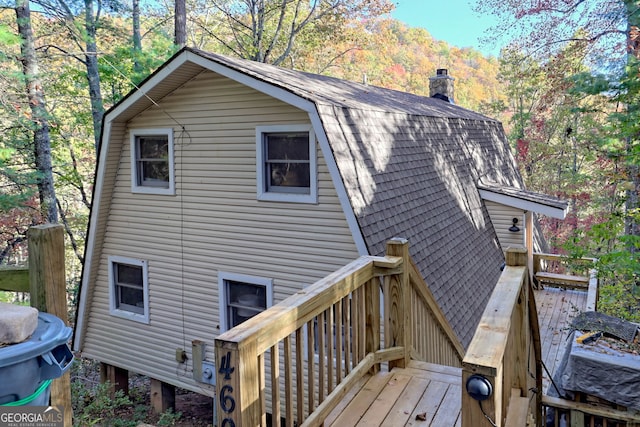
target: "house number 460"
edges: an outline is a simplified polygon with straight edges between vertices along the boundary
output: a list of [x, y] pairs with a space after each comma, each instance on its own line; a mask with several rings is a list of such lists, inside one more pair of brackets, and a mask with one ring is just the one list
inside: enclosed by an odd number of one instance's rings
[[[233, 395], [233, 387], [230, 385], [225, 385], [221, 388], [219, 397], [221, 408], [225, 414], [232, 414], [235, 409], [236, 404]], [[231, 380], [231, 374], [234, 372], [235, 368], [230, 365], [231, 356], [229, 351], [224, 357], [223, 355], [218, 372], [224, 375], [224, 380]], [[228, 418], [222, 419], [221, 427], [235, 427], [234, 419]]]

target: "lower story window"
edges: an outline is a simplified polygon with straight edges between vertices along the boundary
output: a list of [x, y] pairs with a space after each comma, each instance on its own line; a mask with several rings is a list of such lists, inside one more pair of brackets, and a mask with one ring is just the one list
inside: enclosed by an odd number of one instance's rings
[[148, 286], [148, 281], [147, 262], [143, 260], [113, 256], [109, 258], [109, 272], [110, 314], [138, 321], [148, 323], [149, 319]]
[[228, 330], [240, 324], [259, 313], [263, 311], [272, 305], [272, 289], [273, 287], [271, 279], [220, 272], [219, 275], [220, 297], [221, 305], [221, 326], [222, 330]]

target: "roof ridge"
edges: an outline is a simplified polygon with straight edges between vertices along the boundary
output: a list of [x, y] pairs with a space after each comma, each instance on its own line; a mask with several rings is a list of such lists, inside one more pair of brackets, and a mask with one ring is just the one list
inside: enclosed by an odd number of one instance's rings
[[237, 58], [192, 48], [183, 49], [252, 77], [287, 90], [297, 95], [316, 103], [325, 103], [350, 108], [356, 108], [367, 111], [377, 111], [391, 113], [404, 113], [409, 115], [456, 118], [471, 120], [498, 122], [497, 120], [457, 105], [438, 99], [373, 85], [369, 85], [341, 78], [281, 67], [275, 65]]

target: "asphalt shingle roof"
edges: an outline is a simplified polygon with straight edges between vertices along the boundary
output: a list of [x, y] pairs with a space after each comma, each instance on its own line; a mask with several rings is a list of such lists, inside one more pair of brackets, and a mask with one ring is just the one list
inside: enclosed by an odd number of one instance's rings
[[361, 84], [198, 51], [190, 51], [242, 73], [284, 89], [315, 104], [360, 228], [370, 254], [383, 255], [386, 241], [396, 236], [409, 239], [411, 254], [431, 290], [464, 346], [468, 346], [492, 291], [501, 273], [500, 269], [504, 258], [487, 211], [479, 195], [477, 184], [481, 178], [497, 184], [517, 188], [523, 187], [500, 123], [490, 118], [444, 101]]
[[564, 200], [551, 196], [535, 192], [528, 191], [520, 188], [511, 187], [489, 182], [480, 182], [477, 188], [505, 195], [526, 201], [529, 201], [537, 204], [549, 206], [557, 209], [564, 210], [568, 209], [568, 202]]

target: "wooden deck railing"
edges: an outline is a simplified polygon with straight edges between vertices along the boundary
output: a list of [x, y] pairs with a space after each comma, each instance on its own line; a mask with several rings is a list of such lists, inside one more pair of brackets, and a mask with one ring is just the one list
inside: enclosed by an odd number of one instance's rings
[[[524, 312], [516, 306], [524, 305], [525, 289], [530, 287], [524, 279], [517, 298], [517, 304], [513, 305], [513, 298], [508, 299], [515, 315], [510, 318], [508, 306], [491, 308], [495, 299], [491, 300], [463, 363], [463, 378], [477, 372], [489, 378], [500, 396], [492, 396], [482, 408], [474, 404], [470, 397], [463, 392], [463, 425], [485, 426], [481, 423], [465, 424], [465, 420], [483, 417], [482, 410], [499, 425], [510, 427], [530, 425], [528, 421], [534, 420], [536, 426], [593, 426], [630, 427], [640, 426], [640, 415], [635, 411], [630, 411], [615, 405], [609, 405], [605, 402], [597, 402], [597, 398], [589, 399], [590, 403], [569, 400], [533, 393], [532, 390], [541, 390], [539, 383], [533, 389], [530, 378], [525, 383], [522, 376], [527, 374], [517, 367], [528, 366], [529, 375], [533, 375], [530, 366], [536, 366], [536, 379], [541, 378], [539, 363], [530, 356], [526, 364], [526, 356], [518, 351], [528, 340], [534, 350], [538, 333], [533, 326], [527, 333], [526, 324], [522, 323]], [[590, 258], [577, 259], [553, 254], [534, 254], [534, 277], [542, 283], [563, 287], [584, 289], [588, 291], [586, 310], [597, 311], [598, 280], [595, 268], [596, 259]], [[509, 276], [514, 277], [499, 285], [493, 295], [512, 295], [522, 274], [521, 268], [507, 267], [501, 282]], [[490, 351], [482, 351], [484, 346], [490, 347], [489, 330], [497, 339], [501, 331], [511, 331], [500, 340], [505, 346], [497, 345]], [[513, 262], [514, 252], [507, 256], [508, 265], [521, 265], [523, 260]], [[530, 308], [529, 323], [534, 320], [535, 309]], [[524, 336], [517, 337], [519, 328], [525, 332]], [[534, 299], [531, 295], [528, 304]], [[495, 371], [496, 377], [490, 377]], [[507, 394], [511, 386], [511, 395]], [[472, 409], [465, 413], [467, 407]], [[520, 385], [526, 384], [526, 389]]]
[[410, 284], [410, 312], [411, 319], [409, 323], [411, 328], [410, 341], [411, 349], [410, 354], [412, 359], [448, 366], [461, 367], [465, 351], [453, 330], [450, 326], [414, 262], [410, 260], [409, 278]]
[[[507, 264], [493, 292], [463, 361], [462, 384], [462, 427], [519, 426], [526, 426], [528, 419], [540, 425], [541, 419], [541, 406], [542, 374], [540, 337], [535, 303], [527, 269], [527, 254], [525, 249], [508, 249], [507, 254]], [[477, 395], [480, 400], [475, 400], [469, 392], [475, 387], [486, 383], [486, 393]]]
[[533, 258], [533, 274], [534, 280], [537, 284], [559, 286], [569, 288], [588, 289], [592, 281], [597, 282], [595, 267], [596, 259], [587, 257], [575, 258], [556, 254], [534, 253]]
[[[640, 415], [635, 411], [630, 411], [617, 405], [611, 404], [595, 397], [582, 396], [586, 401], [573, 401], [546, 395], [542, 396], [543, 418], [546, 426], [553, 427], [559, 427], [567, 425], [586, 426], [598, 425], [612, 427], [631, 427], [640, 426]], [[535, 253], [534, 260], [535, 277], [542, 278], [541, 282], [556, 286], [578, 289], [583, 289], [587, 291], [586, 311], [597, 311], [597, 304], [599, 296], [599, 282], [595, 265], [598, 259], [592, 258], [574, 258], [558, 255]], [[547, 281], [543, 280], [549, 277], [553, 280]]]
[[636, 427], [640, 426], [640, 415], [637, 411], [621, 409], [615, 405], [609, 405], [601, 403], [591, 402], [591, 403], [567, 400], [560, 398], [552, 397], [544, 395], [542, 399], [544, 413], [545, 425], [549, 427], [576, 426], [595, 426], [618, 427]]
[[[451, 362], [454, 366], [461, 363], [461, 347], [428, 290], [418, 289], [425, 286], [411, 261], [406, 240], [394, 239], [388, 243], [386, 257], [362, 257], [274, 306], [219, 336], [216, 340], [217, 385], [218, 426], [245, 426], [268, 425], [279, 425], [282, 419], [287, 426], [318, 426], [358, 380], [368, 373], [378, 371], [380, 363], [388, 362], [390, 368], [404, 366], [412, 356], [435, 363]], [[384, 317], [381, 312], [381, 296], [384, 304]], [[419, 331], [423, 331], [425, 337], [417, 337]], [[427, 350], [429, 346], [439, 348], [434, 351]]]

